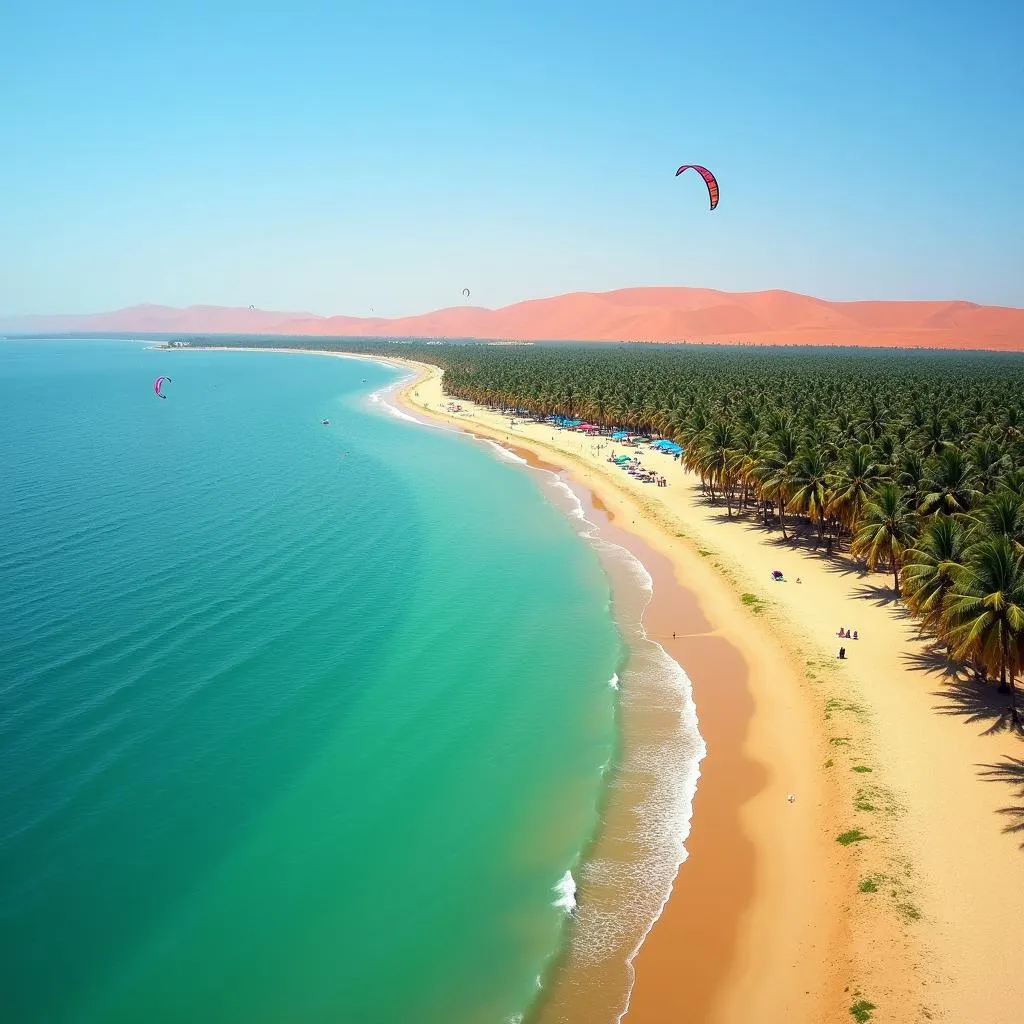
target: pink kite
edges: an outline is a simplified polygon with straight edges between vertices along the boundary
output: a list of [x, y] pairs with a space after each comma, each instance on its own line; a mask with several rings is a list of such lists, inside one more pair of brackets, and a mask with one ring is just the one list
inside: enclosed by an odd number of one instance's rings
[[719, 198], [719, 188], [718, 183], [714, 175], [705, 167], [698, 165], [683, 165], [676, 171], [676, 178], [688, 169], [692, 169], [698, 172], [703, 178], [708, 190], [710, 202], [710, 209], [713, 211], [718, 204]]
[[164, 376], [159, 376], [154, 383], [154, 389], [156, 396], [162, 399], [166, 399], [166, 396], [162, 392], [162, 386], [165, 381], [172, 382], [171, 378]]

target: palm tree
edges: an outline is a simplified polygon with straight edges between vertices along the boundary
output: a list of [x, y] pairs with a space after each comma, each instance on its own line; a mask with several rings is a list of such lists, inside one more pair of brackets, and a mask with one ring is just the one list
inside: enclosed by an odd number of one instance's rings
[[1017, 546], [1018, 550], [1024, 551], [1024, 501], [1009, 489], [1001, 489], [989, 496], [977, 511], [975, 520], [982, 537], [1005, 537]]
[[830, 501], [826, 466], [820, 449], [811, 449], [803, 452], [796, 463], [793, 481], [793, 489], [789, 504], [790, 508], [805, 514], [818, 526], [819, 540], [823, 540], [824, 525]]
[[711, 426], [708, 437], [708, 442], [700, 458], [700, 471], [707, 479], [712, 491], [712, 499], [714, 499], [714, 488], [716, 483], [724, 494], [726, 499], [728, 514], [731, 518], [732, 502], [732, 468], [734, 460], [733, 444], [734, 440], [729, 424], [723, 420], [716, 420]]
[[882, 485], [865, 510], [864, 520], [851, 545], [851, 551], [856, 555], [865, 554], [869, 570], [874, 571], [879, 561], [886, 559], [893, 574], [895, 594], [900, 597], [899, 572], [905, 553], [913, 544], [917, 528], [917, 515], [910, 508], [904, 495], [895, 484], [888, 483]]
[[1011, 719], [1015, 728], [1020, 726], [1015, 694], [1015, 680], [1024, 658], [1024, 557], [1007, 538], [997, 537], [980, 542], [973, 550], [968, 563], [957, 575], [955, 587], [947, 598], [944, 630], [958, 657], [973, 657], [980, 661], [991, 674], [1000, 677], [1000, 692], [1010, 692]]
[[946, 597], [954, 585], [954, 574], [964, 566], [969, 537], [960, 518], [949, 516], [930, 518], [913, 547], [906, 552], [904, 565], [900, 573], [907, 606], [923, 620], [923, 625], [937, 630], [940, 626]]
[[767, 499], [778, 503], [779, 513], [783, 539], [787, 539], [785, 523], [785, 509], [792, 495], [795, 475], [795, 468], [799, 450], [798, 440], [794, 431], [788, 427], [780, 430], [773, 438], [773, 448], [763, 461], [760, 476], [760, 487], [762, 495]]
[[999, 482], [999, 489], [1008, 491], [1018, 496], [1019, 498], [1024, 499], [1024, 471], [1017, 469], [1012, 469], [1003, 475]]
[[912, 450], [908, 450], [901, 455], [898, 461], [896, 473], [896, 481], [907, 494], [912, 508], [917, 509], [922, 499], [927, 473], [924, 461], [919, 452]]
[[730, 471], [734, 480], [741, 484], [742, 489], [740, 499], [741, 510], [746, 507], [751, 486], [754, 482], [760, 454], [756, 433], [748, 426], [743, 426], [734, 441]]
[[980, 439], [972, 445], [970, 452], [970, 459], [975, 471], [981, 492], [986, 495], [993, 490], [1006, 465], [1006, 459], [996, 444], [990, 440]]
[[975, 487], [975, 475], [973, 467], [960, 449], [950, 446], [941, 451], [925, 483], [925, 492], [919, 509], [923, 514], [936, 513], [955, 514], [969, 511], [979, 493]]
[[884, 434], [875, 442], [872, 460], [878, 467], [880, 475], [889, 475], [896, 460], [898, 445], [896, 437], [891, 434]]
[[860, 445], [848, 451], [845, 465], [831, 477], [832, 499], [829, 505], [829, 514], [836, 517], [852, 534], [861, 520], [864, 509], [881, 477], [879, 466], [873, 461], [873, 453], [870, 445]]

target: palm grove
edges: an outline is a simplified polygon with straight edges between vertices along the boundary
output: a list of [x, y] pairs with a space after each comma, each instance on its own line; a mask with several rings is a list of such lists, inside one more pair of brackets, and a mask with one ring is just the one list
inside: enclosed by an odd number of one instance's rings
[[1011, 355], [737, 347], [560, 344], [517, 346], [323, 342], [323, 346], [402, 355], [441, 366], [447, 395], [522, 414], [579, 416], [596, 424], [669, 437], [684, 447], [683, 465], [698, 476], [709, 501], [723, 503], [729, 514], [757, 516], [787, 539], [804, 536], [827, 552], [846, 551], [869, 568], [889, 571], [896, 594], [950, 652], [1009, 693], [1012, 721], [1020, 728], [1014, 689], [1024, 655], [1024, 360]]

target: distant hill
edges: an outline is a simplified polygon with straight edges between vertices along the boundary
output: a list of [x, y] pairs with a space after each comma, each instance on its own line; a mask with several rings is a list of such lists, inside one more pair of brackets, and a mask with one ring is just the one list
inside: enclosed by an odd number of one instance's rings
[[462, 305], [414, 316], [394, 318], [334, 316], [212, 306], [174, 307], [142, 305], [106, 313], [0, 318], [0, 333], [75, 332], [244, 334], [544, 340], [690, 342], [986, 349], [1024, 352], [1024, 309], [978, 305], [964, 301], [830, 301], [785, 291], [731, 292], [681, 287], [651, 287], [596, 293], [581, 292], [522, 302], [494, 310]]

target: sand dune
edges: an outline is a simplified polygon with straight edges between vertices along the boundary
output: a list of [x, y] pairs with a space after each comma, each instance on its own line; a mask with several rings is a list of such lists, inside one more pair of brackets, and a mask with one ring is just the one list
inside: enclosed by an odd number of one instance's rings
[[495, 310], [458, 306], [414, 316], [396, 318], [335, 316], [211, 306], [176, 308], [148, 304], [99, 314], [0, 318], [0, 330], [9, 333], [77, 332], [247, 334], [382, 337], [471, 338], [532, 341], [559, 340], [841, 345], [1024, 350], [1024, 308], [982, 306], [964, 301], [830, 301], [781, 290], [730, 293], [708, 289], [650, 287], [595, 293], [583, 292], [521, 302]]

